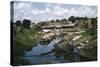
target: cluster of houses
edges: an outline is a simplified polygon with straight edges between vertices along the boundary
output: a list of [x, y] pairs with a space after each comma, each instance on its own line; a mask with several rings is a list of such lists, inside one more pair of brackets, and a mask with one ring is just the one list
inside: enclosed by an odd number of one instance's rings
[[[82, 23], [84, 22], [77, 20], [73, 23], [71, 21], [67, 21], [65, 25], [65, 23], [59, 24], [61, 23], [53, 23], [55, 24], [51, 23], [49, 24], [51, 25], [48, 25], [42, 26], [42, 31], [44, 34], [43, 39], [47, 39], [55, 35], [59, 35], [63, 33], [67, 34], [65, 35], [69, 34], [69, 35], [73, 33], [71, 32], [76, 32], [77, 35], [77, 32], [80, 32], [80, 28], [82, 27]], [[88, 23], [87, 27], [88, 25], [89, 29], [92, 25], [90, 23], [91, 21], [89, 19], [88, 21], [84, 21]]]
[[[41, 26], [42, 30], [43, 35], [44, 34], [42, 38], [45, 39], [51, 38], [52, 37], [56, 35], [61, 35], [59, 34], [63, 33], [67, 35], [69, 33], [70, 35], [70, 32], [76, 32], [80, 31], [81, 26], [82, 28], [83, 22], [84, 21], [77, 20], [73, 23], [72, 22], [67, 20], [68, 21], [60, 22], [53, 22], [55, 23], [51, 22], [46, 22], [49, 24]], [[13, 26], [14, 30], [13, 28], [14, 31], [16, 29], [20, 31], [22, 29], [20, 27], [16, 27], [16, 26], [14, 23]], [[89, 27], [93, 26], [91, 24], [91, 22], [92, 21], [88, 20], [84, 22], [86, 22], [88, 23], [87, 26]], [[35, 27], [36, 24], [35, 23], [31, 23], [30, 27], [33, 28], [31, 27]]]

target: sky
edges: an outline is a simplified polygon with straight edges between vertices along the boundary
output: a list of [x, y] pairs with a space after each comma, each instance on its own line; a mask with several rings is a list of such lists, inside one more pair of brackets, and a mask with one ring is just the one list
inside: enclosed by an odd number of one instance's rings
[[51, 3], [36, 2], [19, 1], [15, 1], [11, 6], [13, 6], [13, 12], [14, 12], [13, 16], [13, 20], [15, 23], [18, 19], [19, 20], [23, 21], [23, 19], [29, 19], [33, 22], [37, 23], [41, 21], [46, 21], [54, 19], [67, 19], [71, 16], [85, 17], [86, 16], [90, 18], [97, 17], [97, 7], [95, 6], [83, 5], [79, 5], [65, 4]]

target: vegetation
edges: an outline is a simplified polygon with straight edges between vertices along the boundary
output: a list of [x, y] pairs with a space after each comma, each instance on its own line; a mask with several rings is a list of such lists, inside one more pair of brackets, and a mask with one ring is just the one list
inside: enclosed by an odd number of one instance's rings
[[68, 20], [73, 22], [74, 23], [76, 19], [74, 16], [72, 16], [68, 18]]
[[[86, 46], [82, 49], [81, 49], [80, 53], [84, 56], [90, 58], [92, 60], [97, 60], [97, 19], [96, 18], [92, 18], [91, 21], [92, 27], [90, 28], [88, 28], [85, 30], [86, 31], [80, 34], [81, 36], [82, 34], [81, 38], [79, 38], [76, 42], [76, 44], [80, 44], [81, 43], [86, 44], [88, 45], [84, 45]], [[87, 43], [86, 42], [87, 40]]]
[[21, 21], [16, 21], [16, 26], [21, 26], [21, 24], [22, 26]]
[[[36, 46], [36, 45], [40, 40], [41, 35], [42, 37], [42, 32], [41, 34], [42, 28], [40, 27], [52, 24], [65, 24], [69, 23], [67, 21], [72, 21], [72, 23], [76, 23], [74, 22], [78, 20], [80, 21], [76, 24], [79, 24], [77, 25], [80, 29], [80, 31], [84, 31], [82, 30], [86, 31], [79, 34], [83, 36], [81, 37], [77, 40], [75, 41], [75, 45], [76, 43], [78, 47], [80, 44], [81, 43], [85, 43], [83, 42], [88, 41], [88, 45], [85, 47], [88, 47], [81, 50], [82, 55], [83, 55], [90, 58], [96, 59], [97, 57], [96, 58], [97, 52], [97, 18], [93, 18], [81, 17], [76, 17], [72, 16], [68, 18], [68, 20], [67, 19], [63, 19], [59, 20], [59, 19], [47, 21], [41, 21], [40, 23], [36, 24], [34, 23], [33, 27], [30, 27], [31, 23], [32, 24], [31, 20], [27, 19], [25, 19], [21, 22], [20, 20], [16, 21], [16, 23], [13, 23], [13, 49], [12, 47], [13, 51], [13, 53], [14, 59], [13, 57], [14, 63], [14, 65], [20, 65], [27, 64], [29, 63], [21, 58], [22, 56], [23, 58], [24, 52], [25, 51], [31, 50], [32, 47]], [[91, 20], [91, 22], [87, 21], [90, 20]]]
[[[24, 20], [23, 23], [20, 23], [20, 21], [16, 21], [16, 27], [17, 25], [16, 29], [13, 29], [14, 32], [16, 31], [16, 35], [15, 33], [13, 33], [13, 49], [12, 47], [13, 51], [13, 58], [14, 56], [13, 61], [14, 61], [13, 64], [16, 65], [20, 65], [27, 64], [29, 63], [21, 58], [22, 56], [23, 58], [24, 52], [25, 51], [31, 50], [32, 47], [36, 46], [36, 45], [39, 41], [41, 34], [40, 32], [39, 34], [40, 28], [38, 28], [38, 26], [33, 27], [35, 28], [30, 28], [30, 23], [32, 23], [28, 20]], [[24, 31], [18, 31], [19, 29], [22, 30]]]
[[23, 22], [23, 27], [25, 28], [29, 28], [30, 24], [31, 26], [31, 21], [26, 19], [24, 19]]

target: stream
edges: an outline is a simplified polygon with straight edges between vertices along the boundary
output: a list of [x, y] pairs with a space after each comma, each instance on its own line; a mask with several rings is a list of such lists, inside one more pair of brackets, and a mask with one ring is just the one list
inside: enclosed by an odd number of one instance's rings
[[33, 47], [32, 50], [28, 51], [25, 51], [24, 59], [26, 60], [31, 64], [40, 64], [53, 63], [62, 63], [69, 62], [80, 61], [80, 60], [79, 56], [68, 52], [67, 54], [64, 50], [63, 50], [55, 46], [56, 45], [58, 44], [54, 41], [49, 42], [51, 43], [45, 44], [38, 43], [37, 46]]

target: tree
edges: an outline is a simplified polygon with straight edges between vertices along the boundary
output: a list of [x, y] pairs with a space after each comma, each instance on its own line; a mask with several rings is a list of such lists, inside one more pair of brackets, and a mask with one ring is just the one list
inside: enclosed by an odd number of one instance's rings
[[61, 19], [61, 22], [66, 23], [67, 21], [67, 19]]
[[16, 26], [21, 26], [21, 21], [17, 20], [19, 21], [16, 21], [16, 24], [15, 22]]
[[23, 27], [26, 28], [30, 28], [31, 22], [30, 20], [26, 19], [24, 19], [23, 22]]
[[49, 24], [45, 21], [43, 21], [39, 23], [36, 25], [42, 26], [47, 25]]
[[76, 17], [76, 20], [80, 20], [80, 17]]
[[67, 21], [67, 19], [62, 19], [62, 21]]
[[35, 30], [37, 31], [41, 31], [42, 30], [41, 26], [37, 25], [35, 25]]
[[68, 20], [73, 22], [74, 23], [76, 19], [74, 16], [72, 16], [68, 18]]
[[93, 28], [97, 28], [97, 17], [95, 18], [91, 18], [91, 23]]
[[52, 23], [56, 21], [52, 20], [50, 22]]
[[60, 22], [60, 20], [58, 19], [56, 19], [56, 22]]
[[84, 18], [85, 22], [86, 21], [89, 19], [86, 15]]

